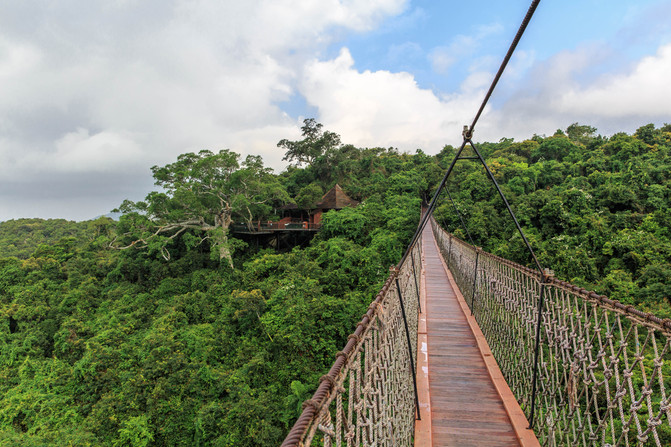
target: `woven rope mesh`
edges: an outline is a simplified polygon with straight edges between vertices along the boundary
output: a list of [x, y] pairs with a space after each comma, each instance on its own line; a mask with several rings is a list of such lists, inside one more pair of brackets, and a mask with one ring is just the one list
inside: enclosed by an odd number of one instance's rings
[[[555, 281], [545, 285], [545, 298], [540, 331], [539, 372], [535, 432], [543, 446], [671, 446], [671, 400], [669, 396], [671, 381], [671, 335], [665, 327], [589, 296]], [[447, 233], [433, 221], [433, 229], [442, 255], [480, 327], [510, 387], [524, 411], [529, 416], [536, 325], [542, 277], [539, 273], [484, 252], [477, 253], [474, 247]]]
[[[373, 317], [335, 381], [335, 386], [315, 416], [310, 422], [303, 438], [302, 445], [329, 446], [411, 446], [413, 441], [415, 416], [415, 404], [409, 351], [396, 283], [392, 281]], [[417, 353], [418, 306], [419, 294], [418, 288], [421, 260], [421, 245], [417, 244], [411, 253], [416, 267], [414, 271], [410, 257], [397, 275], [408, 323], [414, 361]]]

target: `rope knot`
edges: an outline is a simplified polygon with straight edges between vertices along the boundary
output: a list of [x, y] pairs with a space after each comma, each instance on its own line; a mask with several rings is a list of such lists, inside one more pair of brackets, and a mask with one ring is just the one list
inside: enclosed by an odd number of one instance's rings
[[641, 409], [642, 405], [642, 403], [635, 403], [630, 406], [630, 413], [635, 414]]
[[336, 386], [336, 382], [334, 378], [327, 374], [328, 375], [323, 375], [319, 380], [320, 383], [324, 381], [327, 381], [329, 384], [329, 389], [332, 390]]
[[312, 407], [316, 413], [320, 410], [320, 405], [314, 399], [310, 399], [305, 401], [304, 401], [302, 405], [302, 409], [304, 410], [308, 407]]
[[352, 339], [355, 340], [355, 344], [359, 344], [359, 343], [361, 339], [359, 335], [354, 334], [350, 334], [348, 337], [348, 340]]
[[656, 417], [651, 417], [647, 420], [649, 428], [650, 427], [656, 427], [662, 424], [662, 422], [659, 417], [658, 417], [654, 416]]
[[638, 435], [636, 436], [638, 441], [642, 442], [646, 442], [648, 439], [648, 435], [646, 434], [644, 435]]
[[381, 302], [378, 301], [374, 301], [372, 305], [376, 311], [377, 311], [378, 315], [382, 315], [384, 311], [384, 307], [382, 306]]

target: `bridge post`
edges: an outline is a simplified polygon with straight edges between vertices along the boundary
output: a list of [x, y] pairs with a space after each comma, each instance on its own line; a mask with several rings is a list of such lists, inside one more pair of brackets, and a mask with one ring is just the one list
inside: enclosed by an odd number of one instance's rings
[[395, 281], [397, 291], [400, 303], [401, 310], [404, 323], [408, 347], [410, 362], [410, 366], [412, 375], [414, 390], [416, 407], [417, 419], [421, 420], [420, 410], [418, 396], [416, 375], [414, 359], [412, 351], [412, 347], [411, 342], [405, 309], [401, 291], [400, 284], [398, 278], [398, 270], [394, 268], [394, 272], [396, 276]]
[[481, 247], [475, 247], [476, 251], [475, 265], [473, 283], [472, 293], [471, 306], [471, 313], [472, 317], [474, 315], [474, 311], [476, 287], [478, 270], [479, 255], [481, 251]]
[[450, 267], [451, 248], [452, 246], [452, 236], [449, 232], [448, 234], [448, 252], [447, 261], [446, 263], [449, 270]]
[[[411, 257], [413, 273], [414, 282], [415, 282], [417, 296], [418, 302], [418, 309], [419, 313], [422, 313], [420, 296], [420, 292], [418, 284], [417, 276], [416, 271], [414, 257], [411, 252]], [[421, 254], [421, 249], [420, 252]]]
[[555, 275], [552, 270], [546, 268], [542, 271], [540, 294], [539, 293], [538, 315], [536, 327], [534, 365], [532, 383], [532, 388], [531, 405], [529, 421], [529, 429], [533, 430], [535, 413], [535, 404], [537, 389], [538, 362], [540, 346], [540, 337], [544, 298], [545, 287], [549, 282], [550, 278]]

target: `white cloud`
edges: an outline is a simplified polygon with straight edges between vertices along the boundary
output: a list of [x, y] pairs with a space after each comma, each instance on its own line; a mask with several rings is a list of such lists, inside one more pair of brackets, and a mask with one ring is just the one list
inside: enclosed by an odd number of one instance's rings
[[484, 118], [481, 127], [484, 135], [493, 140], [495, 135], [519, 138], [526, 138], [534, 133], [551, 134], [558, 128], [564, 128], [574, 122], [593, 125], [602, 133], [607, 135], [619, 131], [632, 132], [640, 126], [651, 122], [660, 125], [671, 120], [671, 92], [668, 87], [668, 74], [671, 70], [671, 44], [660, 46], [656, 54], [642, 58], [629, 66], [621, 67], [607, 75], [594, 75], [619, 60], [619, 55], [604, 45], [587, 45], [572, 51], [562, 52], [544, 63], [537, 64], [519, 84], [507, 103]]
[[506, 81], [510, 80], [519, 81], [519, 78], [523, 77], [533, 66], [536, 61], [536, 56], [534, 51], [516, 50], [505, 71], [505, 79]]
[[7, 88], [6, 82], [14, 77], [23, 76], [30, 72], [37, 64], [40, 58], [40, 51], [32, 45], [26, 44], [13, 45], [10, 41], [0, 38], [0, 89], [3, 85]]
[[85, 129], [78, 129], [77, 131], [68, 133], [55, 143], [56, 151], [50, 156], [36, 161], [36, 164], [47, 168], [70, 172], [101, 172], [123, 169], [137, 162], [140, 148], [131, 135], [126, 135], [105, 131], [92, 135]]
[[[460, 144], [461, 127], [471, 121], [500, 60], [479, 55], [485, 41], [503, 31], [499, 24], [477, 28], [471, 37], [460, 35], [429, 53], [434, 71], [447, 74], [465, 54], [474, 56], [467, 75], [456, 92], [438, 92], [420, 87], [410, 72], [358, 71], [347, 48], [332, 60], [324, 56], [325, 49], [347, 34], [372, 31], [385, 19], [408, 9], [409, 0], [315, 0], [298, 2], [287, 0], [162, 0], [98, 2], [79, 0], [42, 7], [32, 2], [7, 2], [0, 4], [0, 220], [46, 210], [73, 209], [63, 216], [83, 218], [108, 211], [127, 197], [141, 198], [151, 183], [149, 165], [170, 163], [180, 153], [208, 148], [260, 154], [275, 168], [281, 167], [282, 152], [275, 145], [282, 138], [298, 139], [301, 117], [290, 117], [277, 105], [299, 93], [320, 112], [317, 118], [346, 142], [361, 146], [395, 146], [409, 151], [419, 147], [434, 154], [445, 144]], [[659, 52], [607, 77], [594, 74], [620, 65], [617, 52], [600, 44], [561, 53], [548, 61], [537, 61], [534, 54], [517, 51], [492, 106], [487, 108], [476, 132], [476, 140], [497, 140], [503, 137], [527, 138], [534, 133], [551, 133], [576, 121], [597, 126], [601, 132], [632, 130], [645, 122], [671, 122], [671, 94], [664, 74], [671, 71], [671, 46], [662, 46]], [[423, 54], [419, 45], [410, 42], [390, 49], [388, 59], [405, 59]], [[88, 207], [94, 202], [100, 209], [92, 213]]]
[[[73, 176], [105, 171], [116, 194], [108, 208], [116, 206], [128, 191], [120, 189], [112, 178], [132, 174], [150, 176], [148, 166], [172, 162], [180, 152], [227, 148], [240, 152], [261, 154], [276, 168], [281, 166], [281, 152], [275, 146], [280, 139], [299, 135], [297, 120], [286, 115], [277, 105], [294, 95], [304, 64], [346, 30], [360, 32], [373, 29], [383, 19], [403, 11], [408, 0], [378, 0], [367, 2], [348, 0], [293, 1], [285, 0], [216, 1], [212, 0], [133, 1], [126, 0], [104, 3], [77, 1], [36, 8], [30, 1], [0, 4], [0, 173], [4, 182], [20, 181], [22, 188], [0, 187], [1, 203], [17, 203], [16, 208], [2, 206], [0, 220], [19, 216], [21, 197], [30, 195], [29, 189], [44, 191], [45, 178], [49, 178], [51, 191], [70, 195]], [[89, 210], [68, 211], [75, 218], [88, 217]]]
[[388, 71], [356, 71], [351, 54], [344, 47], [336, 59], [325, 61], [312, 61], [306, 68], [304, 81], [300, 83], [301, 92], [317, 107], [323, 123], [330, 129], [337, 129], [345, 141], [361, 146], [391, 145], [405, 150], [420, 148], [435, 153], [448, 143], [454, 143], [455, 137], [459, 138], [462, 126], [476, 107], [483, 93], [476, 91], [483, 83], [474, 81], [465, 87], [475, 89], [439, 98], [430, 90], [420, 89], [410, 73], [392, 73]]
[[560, 109], [566, 113], [589, 114], [606, 117], [638, 116], [668, 116], [671, 120], [671, 90], [669, 84], [671, 69], [671, 43], [659, 48], [657, 55], [645, 57], [629, 72], [606, 76], [599, 79], [597, 83], [584, 87], [578, 87], [562, 93], [558, 102]]

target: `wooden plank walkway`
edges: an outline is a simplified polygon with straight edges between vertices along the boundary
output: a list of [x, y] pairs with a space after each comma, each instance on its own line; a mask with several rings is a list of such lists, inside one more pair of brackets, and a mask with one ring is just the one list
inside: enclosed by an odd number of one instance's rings
[[518, 437], [489, 373], [476, 339], [443, 266], [430, 226], [428, 224], [423, 233], [423, 245], [425, 265], [425, 312], [428, 353], [428, 374], [431, 421], [431, 438], [433, 446], [519, 446]]

